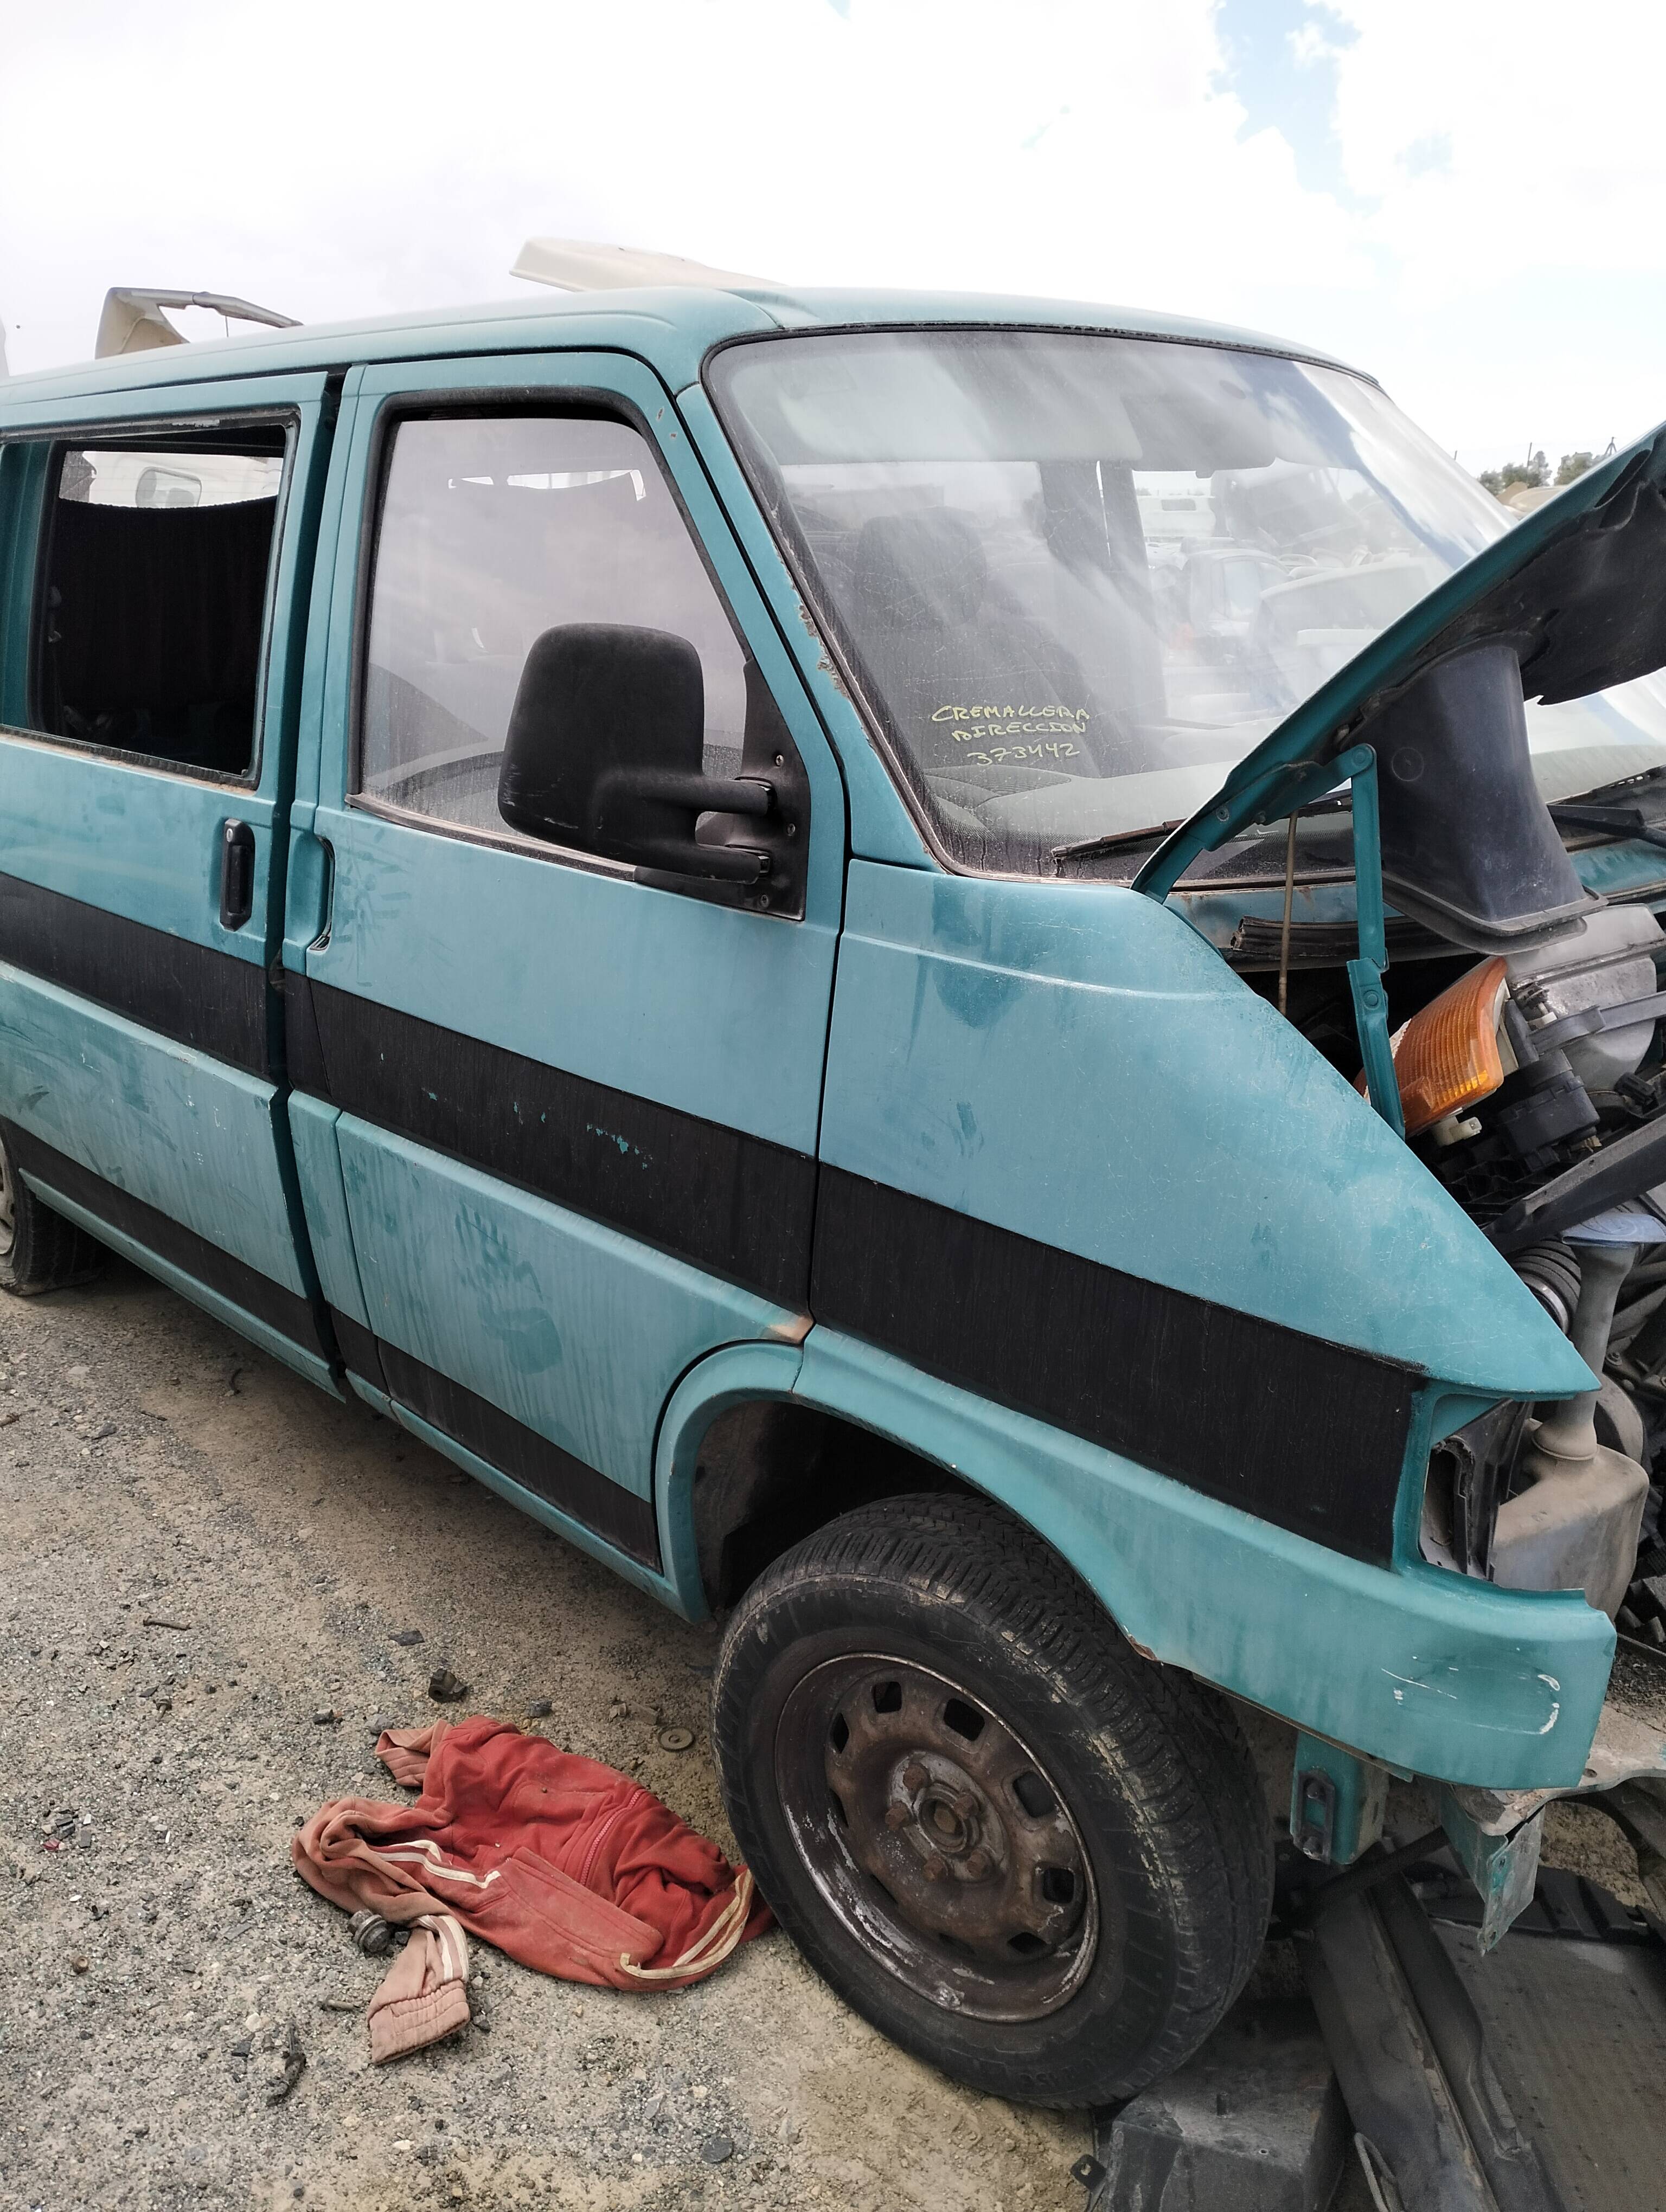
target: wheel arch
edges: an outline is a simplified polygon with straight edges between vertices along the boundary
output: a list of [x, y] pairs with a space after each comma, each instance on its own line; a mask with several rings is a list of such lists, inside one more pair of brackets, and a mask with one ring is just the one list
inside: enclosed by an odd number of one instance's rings
[[[955, 1460], [945, 1441], [934, 1438], [924, 1401], [903, 1421], [867, 1419], [848, 1393], [806, 1360], [799, 1347], [768, 1345], [733, 1346], [713, 1354], [684, 1376], [668, 1403], [660, 1426], [655, 1483], [664, 1569], [683, 1612], [697, 1620], [733, 1606], [775, 1558], [847, 1511], [888, 1497], [933, 1492], [983, 1497], [1052, 1544], [1048, 1529]], [[1091, 1583], [1073, 1568], [1089, 1594], [1102, 1602]]]

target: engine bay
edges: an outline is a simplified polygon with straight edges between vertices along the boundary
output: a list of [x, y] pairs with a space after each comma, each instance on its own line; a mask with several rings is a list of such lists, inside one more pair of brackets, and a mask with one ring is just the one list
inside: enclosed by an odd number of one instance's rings
[[[1545, 941], [1505, 955], [1440, 951], [1395, 962], [1389, 974], [1392, 1049], [1408, 1146], [1503, 1254], [1601, 1381], [1601, 1390], [1558, 1405], [1501, 1405], [1435, 1447], [1426, 1489], [1421, 1550], [1430, 1562], [1516, 1589], [1579, 1589], [1626, 1634], [1666, 1649], [1666, 929], [1647, 903], [1601, 903]], [[1339, 1070], [1364, 1088], [1351, 995], [1341, 962], [1278, 970], [1263, 962], [1271, 946], [1266, 934], [1246, 944], [1246, 981], [1275, 1000], [1282, 984], [1287, 1017]]]

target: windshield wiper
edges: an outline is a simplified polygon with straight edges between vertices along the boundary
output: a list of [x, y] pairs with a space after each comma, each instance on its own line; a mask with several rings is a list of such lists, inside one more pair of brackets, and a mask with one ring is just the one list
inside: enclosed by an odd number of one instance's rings
[[1184, 817], [1170, 821], [1138, 829], [1110, 832], [1050, 848], [1050, 856], [1056, 864], [1069, 860], [1090, 858], [1166, 836], [1180, 826]]
[[1639, 808], [1565, 802], [1550, 803], [1547, 810], [1558, 828], [1602, 830], [1666, 849], [1666, 829], [1649, 824]]
[[[1141, 829], [1117, 831], [1050, 848], [1050, 856], [1055, 863], [1079, 859], [1089, 859], [1133, 845], [1168, 836], [1191, 817], [1183, 817]], [[1352, 811], [1352, 792], [1344, 791], [1327, 794], [1297, 809], [1298, 816], [1304, 818], [1321, 814]]]

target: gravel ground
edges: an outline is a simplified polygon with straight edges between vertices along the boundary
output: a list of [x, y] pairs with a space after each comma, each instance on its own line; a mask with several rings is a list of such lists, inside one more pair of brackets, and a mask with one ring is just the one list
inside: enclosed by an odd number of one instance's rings
[[[813, 1976], [779, 1931], [747, 1947], [708, 1984], [675, 1995], [617, 1994], [552, 1982], [475, 1945], [476, 2026], [455, 2040], [380, 2070], [369, 2067], [362, 2012], [383, 1967], [353, 1950], [344, 1918], [293, 1875], [289, 1838], [320, 1802], [344, 1795], [399, 1796], [372, 1753], [378, 1726], [423, 1723], [429, 1674], [447, 1664], [474, 1686], [465, 1706], [524, 1720], [532, 1700], [550, 1698], [553, 1740], [633, 1772], [732, 1851], [708, 1748], [706, 1705], [716, 1632], [684, 1626], [356, 1402], [337, 1404], [119, 1261], [94, 1285], [31, 1302], [0, 1297], [0, 1875], [9, 1896], [9, 1970], [0, 1983], [0, 2206], [45, 2212], [112, 2207], [514, 2208], [829, 2207], [829, 2212], [1081, 2212], [1069, 2165], [1089, 2145], [1086, 2116], [1037, 2113], [959, 2090], [876, 2036]], [[1567, 1811], [1545, 1856], [1634, 1890], [1635, 1861], [1599, 1814]], [[292, 2022], [307, 2063], [289, 2095], [274, 2104]], [[691, 1730], [693, 1748], [676, 1755], [655, 1743], [661, 1727]], [[1272, 1945], [1259, 1978], [1271, 1990], [1292, 1977]], [[72, 1840], [45, 1849], [52, 1816], [74, 1813]], [[1341, 2201], [1367, 2202], [1353, 2176]]]
[[[383, 1967], [353, 1950], [344, 1919], [291, 1872], [289, 1836], [320, 1802], [345, 1794], [400, 1795], [372, 1754], [375, 1723], [423, 1724], [429, 1674], [447, 1663], [474, 1686], [466, 1706], [523, 1720], [531, 1699], [551, 1698], [553, 1717], [532, 1723], [572, 1748], [631, 1771], [730, 1850], [706, 1729], [714, 1632], [686, 1627], [356, 1403], [340, 1406], [120, 1262], [94, 1285], [32, 1302], [0, 1298], [0, 1872], [9, 1899], [9, 1968], [0, 1985], [0, 2205], [60, 2212], [111, 2207], [334, 2208], [806, 2206], [1080, 2212], [1068, 2166], [1088, 2146], [1085, 2117], [1032, 2113], [957, 2089], [875, 2035], [812, 1975], [779, 1931], [748, 1946], [709, 1983], [678, 1995], [617, 1994], [553, 1982], [474, 1946], [484, 2027], [384, 2069], [369, 2067], [362, 2011]], [[288, 2100], [269, 2104], [292, 2020], [307, 2063]], [[76, 1840], [47, 1852], [44, 1824], [73, 1809]], [[657, 1748], [655, 1730], [681, 1725], [696, 1739], [680, 1756]]]

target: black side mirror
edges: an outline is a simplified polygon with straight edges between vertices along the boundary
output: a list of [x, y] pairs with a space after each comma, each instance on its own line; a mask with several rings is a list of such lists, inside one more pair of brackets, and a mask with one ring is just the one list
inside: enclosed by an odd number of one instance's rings
[[[513, 826], [532, 836], [635, 864], [639, 878], [738, 887], [759, 905], [779, 906], [769, 888], [776, 876], [796, 877], [801, 809], [781, 802], [803, 780], [795, 756], [780, 749], [753, 774], [750, 680], [746, 775], [731, 780], [703, 774], [704, 696], [700, 657], [690, 641], [669, 633], [633, 626], [586, 623], [552, 628], [536, 639], [524, 667], [508, 725], [497, 793], [500, 814]], [[717, 840], [696, 832], [701, 817], [722, 817]]]

